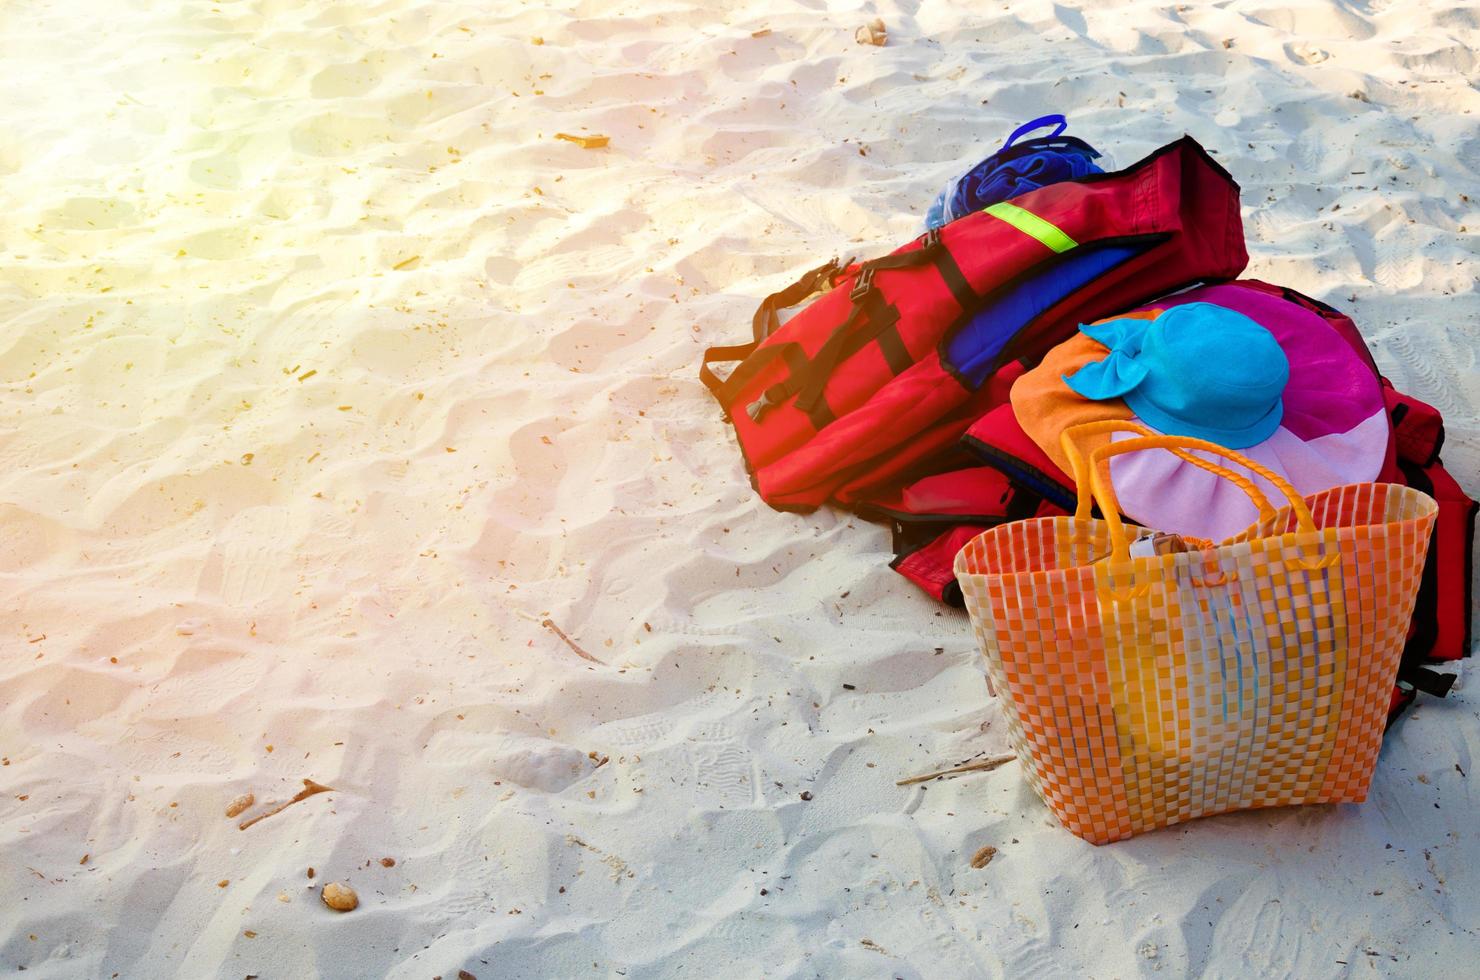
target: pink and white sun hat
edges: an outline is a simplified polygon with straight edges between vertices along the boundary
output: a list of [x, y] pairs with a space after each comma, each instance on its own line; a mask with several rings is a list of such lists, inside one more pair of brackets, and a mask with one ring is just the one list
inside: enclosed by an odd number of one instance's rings
[[[1389, 422], [1378, 376], [1360, 354], [1320, 315], [1278, 295], [1233, 283], [1201, 287], [1155, 301], [1141, 309], [1169, 311], [1189, 303], [1213, 303], [1249, 317], [1275, 337], [1288, 363], [1288, 379], [1281, 394], [1282, 414], [1272, 434], [1239, 451], [1289, 480], [1303, 495], [1342, 485], [1372, 481], [1380, 474], [1389, 446]], [[1112, 475], [1124, 513], [1136, 521], [1163, 530], [1220, 540], [1244, 530], [1258, 515], [1252, 503], [1234, 485], [1167, 453], [1131, 453], [1112, 458]], [[1056, 459], [1058, 431], [1053, 419], [1063, 419], [1072, 411], [1075, 421], [1084, 421], [1087, 402], [1060, 379], [1056, 386], [1029, 383], [1027, 374], [1014, 388], [1014, 413], [1031, 439]], [[1108, 347], [1079, 334], [1069, 342], [1076, 361], [1086, 364], [1107, 358]], [[1121, 400], [1106, 400], [1105, 418], [1132, 418], [1160, 432], [1154, 420], [1137, 417]], [[1069, 375], [1078, 365], [1060, 358], [1048, 358], [1043, 366]], [[1246, 474], [1270, 494], [1278, 493], [1252, 472]], [[1020, 391], [1040, 404], [1019, 400]], [[1132, 434], [1115, 434], [1114, 439], [1133, 438]]]

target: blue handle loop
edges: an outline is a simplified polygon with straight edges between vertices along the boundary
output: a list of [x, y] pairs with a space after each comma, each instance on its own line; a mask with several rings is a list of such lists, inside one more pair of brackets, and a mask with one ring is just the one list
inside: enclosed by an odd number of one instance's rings
[[1049, 114], [1037, 118], [1020, 126], [1014, 131], [1000, 149], [1005, 150], [1011, 147], [1018, 139], [1035, 130], [1048, 126], [1056, 126], [1055, 130], [1050, 134], [1050, 138], [1058, 136], [1064, 132], [1067, 127], [1067, 121], [1065, 116], [1061, 114]]

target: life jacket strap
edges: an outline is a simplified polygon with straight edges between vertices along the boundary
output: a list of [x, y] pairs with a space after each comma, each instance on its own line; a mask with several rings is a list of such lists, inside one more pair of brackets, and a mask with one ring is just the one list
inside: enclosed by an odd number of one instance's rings
[[753, 342], [746, 344], [718, 346], [705, 349], [699, 373], [701, 379], [727, 412], [734, 399], [735, 391], [771, 359], [772, 355], [768, 355], [743, 374], [740, 368], [727, 379], [720, 379], [709, 365], [747, 360], [756, 350], [780, 325], [777, 311], [793, 306], [820, 290], [831, 286], [832, 279], [853, 260], [840, 261], [834, 257], [826, 262], [806, 272], [795, 282], [763, 299], [753, 316]]
[[[828, 336], [814, 358], [808, 359], [797, 344], [760, 345], [780, 327], [777, 311], [796, 304], [830, 284], [853, 260], [840, 263], [836, 258], [804, 274], [798, 281], [764, 299], [753, 317], [753, 344], [708, 348], [701, 364], [700, 377], [728, 413], [740, 389], [779, 355], [788, 362], [788, 378], [768, 388], [745, 408], [747, 416], [758, 423], [769, 410], [796, 395], [796, 407], [807, 414], [815, 429], [824, 427], [836, 419], [823, 398], [823, 389], [837, 366], [876, 339], [891, 372], [897, 375], [909, 368], [913, 360], [898, 330], [899, 312], [895, 306], [884, 302], [875, 287], [876, 272], [934, 264], [956, 302], [966, 312], [980, 301], [941, 238], [939, 229], [930, 229], [920, 238], [920, 247], [860, 263], [848, 295], [853, 305], [848, 317]], [[732, 361], [743, 361], [727, 379], [720, 379], [708, 365]]]
[[[892, 372], [897, 374], [908, 368], [911, 362], [909, 354], [897, 329], [899, 314], [896, 307], [884, 302], [874, 286], [874, 276], [877, 271], [902, 269], [930, 263], [939, 264], [940, 256], [949, 256], [937, 229], [932, 229], [922, 236], [920, 248], [885, 256], [865, 262], [860, 267], [849, 295], [854, 305], [848, 317], [828, 336], [800, 379], [793, 375], [797, 394], [796, 407], [812, 416], [819, 429], [832, 421], [834, 416], [825, 407], [823, 390], [837, 366], [872, 340], [879, 339], [881, 348]], [[866, 316], [868, 327], [860, 336], [853, 333], [860, 320]]]
[[1457, 675], [1438, 672], [1429, 668], [1409, 665], [1400, 668], [1397, 677], [1398, 682], [1430, 695], [1445, 698], [1452, 687]]
[[827, 262], [805, 273], [794, 283], [768, 296], [762, 301], [753, 317], [753, 329], [754, 341], [758, 344], [780, 327], [777, 311], [793, 306], [822, 289], [830, 286], [834, 276], [851, 263], [851, 259], [840, 262], [836, 256]]

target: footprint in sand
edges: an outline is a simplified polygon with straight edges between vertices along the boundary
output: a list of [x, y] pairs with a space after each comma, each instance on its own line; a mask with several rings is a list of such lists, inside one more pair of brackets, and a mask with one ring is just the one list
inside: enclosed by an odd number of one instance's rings
[[149, 703], [170, 716], [209, 715], [225, 712], [243, 691], [254, 690], [271, 666], [263, 658], [250, 656], [241, 652], [207, 645], [185, 649], [175, 657], [166, 676], [149, 690]]
[[[1279, 945], [1266, 942], [1260, 938], [1279, 934], [1285, 923], [1282, 903], [1272, 898], [1263, 902], [1256, 914], [1251, 917], [1227, 917], [1229, 927], [1220, 938], [1231, 945], [1226, 948], [1244, 949], [1243, 965], [1249, 970], [1251, 975], [1293, 975], [1293, 964], [1288, 961], [1289, 952], [1280, 950]], [[1246, 945], [1232, 945], [1233, 936], [1228, 936], [1228, 932], [1245, 933]]]
[[704, 745], [696, 748], [691, 755], [695, 784], [704, 790], [704, 799], [729, 807], [754, 804], [756, 779], [751, 755], [736, 744]]
[[754, 803], [757, 778], [751, 753], [738, 743], [734, 730], [724, 722], [708, 721], [699, 724], [687, 740], [695, 746], [685, 752], [693, 772], [694, 782], [702, 791], [705, 801], [729, 807], [744, 806]]
[[607, 736], [613, 746], [636, 749], [647, 747], [666, 739], [673, 729], [670, 721], [657, 716], [646, 716], [619, 722], [609, 726]]
[[180, 731], [172, 723], [166, 728], [157, 728], [162, 722], [147, 720], [124, 730], [117, 744], [123, 747], [118, 758], [120, 765], [132, 772], [145, 772], [160, 776], [171, 775], [197, 776], [202, 773], [219, 774], [231, 773], [243, 760], [239, 752]]
[[[213, 561], [208, 566], [202, 581], [202, 590], [215, 592], [228, 604], [234, 606], [251, 606], [277, 593], [284, 583], [291, 560], [291, 546], [289, 522], [285, 510], [273, 507], [256, 507], [239, 513], [221, 532]], [[209, 574], [214, 567], [217, 575]]]

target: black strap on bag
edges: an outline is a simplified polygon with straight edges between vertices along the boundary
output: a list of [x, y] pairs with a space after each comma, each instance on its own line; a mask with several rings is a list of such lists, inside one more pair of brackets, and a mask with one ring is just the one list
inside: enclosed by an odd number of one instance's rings
[[[821, 429], [836, 419], [823, 398], [823, 390], [838, 365], [876, 340], [892, 372], [899, 375], [913, 363], [898, 329], [899, 310], [886, 302], [874, 287], [875, 273], [934, 263], [952, 295], [963, 310], [973, 308], [978, 298], [949, 251], [943, 246], [938, 229], [931, 229], [922, 236], [920, 249], [888, 255], [861, 263], [848, 296], [854, 305], [845, 321], [832, 331], [814, 357], [808, 358], [798, 343], [759, 345], [780, 327], [776, 311], [798, 303], [831, 282], [833, 277], [850, 263], [833, 260], [808, 272], [792, 285], [764, 299], [753, 317], [754, 343], [707, 349], [699, 375], [728, 413], [740, 390], [779, 356], [786, 360], [788, 377], [771, 386], [746, 407], [747, 414], [756, 422], [770, 409], [795, 396], [797, 409], [807, 413], [815, 429]], [[727, 379], [720, 380], [709, 367], [711, 363], [743, 361]]]
[[[793, 377], [787, 387], [796, 389], [796, 407], [810, 416], [816, 428], [821, 428], [834, 419], [823, 398], [823, 391], [837, 366], [872, 341], [877, 340], [892, 372], [897, 375], [910, 366], [911, 359], [898, 330], [899, 311], [894, 305], [885, 303], [874, 287], [874, 275], [880, 271], [909, 268], [925, 264], [936, 264], [953, 295], [964, 309], [974, 302], [974, 294], [948, 250], [943, 246], [938, 229], [931, 229], [922, 237], [920, 249], [888, 255], [862, 264], [850, 292], [853, 308], [848, 318], [829, 335], [801, 378]], [[862, 332], [854, 332], [859, 321], [868, 324]], [[777, 400], [766, 398], [772, 405]]]
[[[1446, 696], [1456, 679], [1456, 675], [1441, 673], [1422, 666], [1437, 638], [1438, 630], [1439, 570], [1438, 549], [1431, 544], [1425, 561], [1415, 602], [1410, 635], [1401, 656], [1397, 680], [1427, 694], [1439, 697]], [[1400, 458], [1397, 463], [1408, 485], [1432, 496], [1435, 485], [1422, 468]]]
[[817, 353], [800, 373], [793, 372], [787, 381], [768, 390], [750, 409], [753, 418], [773, 405], [779, 404], [792, 394], [796, 395], [795, 407], [808, 415], [814, 427], [820, 429], [834, 421], [835, 417], [823, 398], [823, 389], [838, 365], [873, 340], [879, 340], [882, 349], [894, 351], [891, 368], [898, 362], [900, 371], [909, 366], [908, 353], [898, 332], [899, 313], [897, 307], [885, 303], [881, 295], [872, 288], [871, 275], [861, 275], [850, 297], [855, 296], [853, 309], [846, 320], [831, 333]]
[[796, 282], [782, 290], [772, 294], [763, 300], [753, 317], [753, 335], [757, 345], [781, 326], [776, 311], [795, 305], [826, 286], [830, 286], [833, 277], [850, 263], [851, 259], [841, 262], [835, 257], [827, 262], [807, 272]]
[[710, 368], [710, 364], [746, 361], [766, 338], [780, 327], [777, 311], [795, 305], [831, 283], [832, 278], [852, 260], [840, 262], [835, 258], [807, 272], [794, 283], [766, 297], [753, 315], [753, 341], [747, 344], [711, 347], [705, 351], [699, 372], [700, 378], [727, 411], [734, 397], [734, 392], [776, 355], [765, 355], [751, 368], [744, 364], [728, 379], [720, 379]]

